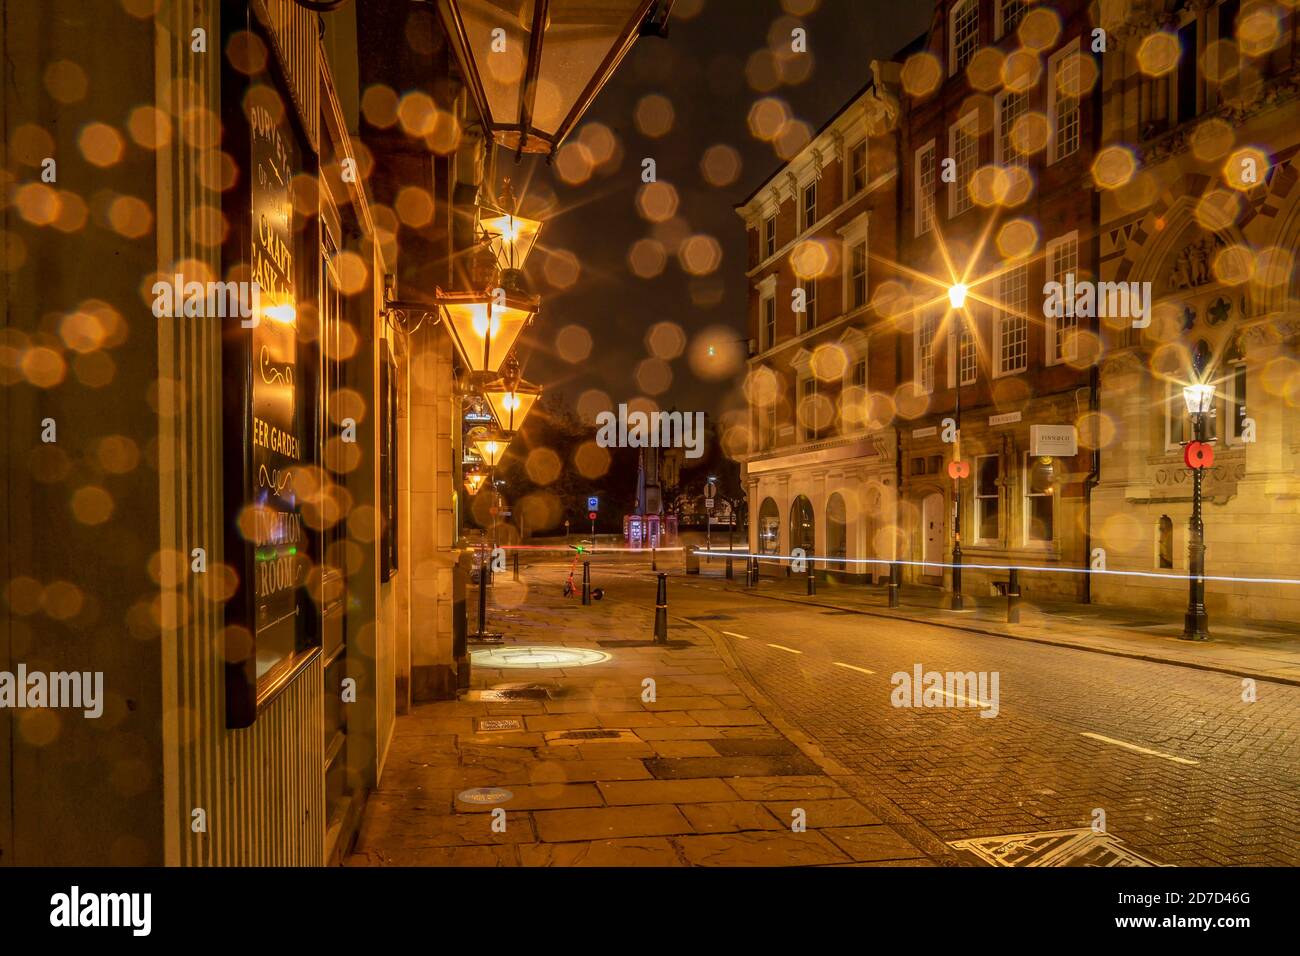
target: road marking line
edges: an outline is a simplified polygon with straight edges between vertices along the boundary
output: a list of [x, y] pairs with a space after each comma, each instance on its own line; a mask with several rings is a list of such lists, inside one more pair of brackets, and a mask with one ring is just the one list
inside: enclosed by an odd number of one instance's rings
[[747, 636], [734, 632], [724, 630], [722, 633], [727, 635], [746, 640], [751, 639]]
[[1155, 756], [1185, 765], [1199, 765], [1199, 761], [1192, 759], [1175, 756], [1158, 751], [1146, 748], [1130, 743], [1090, 732], [1082, 732], [1081, 736], [1116, 745], [1140, 753]]
[[993, 706], [990, 702], [979, 701], [978, 699], [970, 699], [952, 692], [943, 691], [944, 696], [949, 700], [955, 699], [971, 707], [987, 709]]
[[866, 674], [875, 674], [875, 671], [842, 662], [831, 662], [836, 666], [860, 672]]
[[768, 643], [767, 646], [789, 652], [795, 654], [803, 654], [801, 650], [794, 649], [786, 646], [773, 643]]

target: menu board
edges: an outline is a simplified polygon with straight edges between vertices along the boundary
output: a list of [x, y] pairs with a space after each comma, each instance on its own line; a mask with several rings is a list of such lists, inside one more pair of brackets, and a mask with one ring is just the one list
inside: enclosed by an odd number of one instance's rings
[[298, 331], [297, 271], [292, 184], [302, 156], [277, 97], [267, 87], [254, 87], [245, 101], [250, 149], [251, 232], [249, 236], [251, 279], [259, 288], [260, 318], [248, 331], [250, 365], [247, 433], [251, 439], [249, 486], [252, 494], [252, 580], [257, 678], [294, 653], [297, 644], [299, 591], [305, 577], [307, 539], [294, 483], [295, 467], [305, 462], [299, 387], [308, 383], [299, 382], [300, 351]]

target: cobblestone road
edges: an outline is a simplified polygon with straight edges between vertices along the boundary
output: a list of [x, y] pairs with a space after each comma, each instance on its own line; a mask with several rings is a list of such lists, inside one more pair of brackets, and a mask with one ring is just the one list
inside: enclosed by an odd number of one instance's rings
[[[721, 632], [755, 684], [831, 756], [860, 775], [860, 781], [943, 841], [1090, 826], [1096, 809], [1105, 811], [1107, 831], [1155, 862], [1182, 865], [1300, 865], [1300, 687], [1258, 682], [1255, 703], [1244, 703], [1240, 677], [823, 609], [805, 608], [746, 595], [728, 594], [677, 577], [670, 586], [672, 614], [690, 617]], [[918, 665], [927, 671], [998, 672], [1000, 713], [990, 720], [971, 707], [905, 708], [891, 706], [892, 675]], [[610, 599], [647, 600], [649, 586], [629, 576], [610, 588]]]

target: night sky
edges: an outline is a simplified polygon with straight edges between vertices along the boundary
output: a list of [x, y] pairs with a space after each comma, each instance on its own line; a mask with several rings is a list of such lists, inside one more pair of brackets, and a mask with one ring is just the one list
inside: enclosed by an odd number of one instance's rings
[[[932, 3], [865, 0], [677, 0], [667, 39], [641, 38], [550, 166], [501, 156], [497, 172], [524, 186], [525, 203], [547, 207], [549, 219], [528, 267], [543, 301], [543, 312], [520, 349], [527, 379], [563, 395], [566, 403], [587, 415], [648, 394], [660, 407], [716, 413], [742, 405], [743, 346], [726, 342], [746, 338], [746, 244], [744, 224], [733, 209], [782, 164], [776, 145], [753, 136], [747, 123], [751, 106], [764, 96], [781, 98], [813, 134], [868, 80], [870, 59], [889, 57], [928, 27]], [[677, 200], [675, 215], [656, 224], [638, 206], [643, 158], [654, 158], [658, 181], [672, 184]], [[629, 262], [629, 251], [641, 239], [659, 240], [666, 261], [657, 276], [657, 245], [642, 244], [642, 277]], [[802, 64], [790, 52], [790, 30], [800, 25], [807, 31], [808, 51]], [[660, 322], [675, 322], [686, 335], [665, 327], [650, 345], [646, 334]], [[713, 183], [701, 166], [707, 150], [720, 144], [731, 148], [712, 152]], [[654, 349], [665, 360], [672, 382], [666, 381], [664, 363], [641, 366]], [[661, 191], [645, 198], [654, 213], [665, 196]], [[781, 51], [785, 66], [760, 50]], [[785, 143], [798, 144], [801, 133], [793, 129]], [[709, 359], [705, 342], [716, 342], [716, 355]], [[698, 237], [682, 249], [683, 237]]]

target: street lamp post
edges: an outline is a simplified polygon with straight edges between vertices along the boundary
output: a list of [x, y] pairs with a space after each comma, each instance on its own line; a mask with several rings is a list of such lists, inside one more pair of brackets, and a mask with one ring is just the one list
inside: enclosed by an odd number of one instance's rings
[[[961, 462], [960, 440], [961, 428], [961, 380], [962, 374], [960, 348], [962, 327], [967, 288], [963, 283], [956, 283], [948, 289], [950, 305], [957, 314], [957, 322], [950, 326], [956, 378], [954, 389], [955, 393], [955, 437], [953, 462]], [[959, 475], [953, 471], [953, 525], [951, 609], [957, 611], [965, 610], [962, 588], [961, 507], [961, 488]]]
[[1202, 518], [1202, 482], [1204, 470], [1213, 460], [1212, 450], [1205, 440], [1206, 418], [1212, 408], [1215, 392], [1214, 384], [1194, 384], [1183, 387], [1184, 402], [1193, 420], [1194, 438], [1185, 451], [1185, 461], [1193, 472], [1193, 506], [1189, 524], [1188, 566], [1189, 572], [1189, 596], [1182, 639], [1196, 641], [1209, 640], [1208, 616], [1205, 604], [1205, 557], [1204, 528]]

